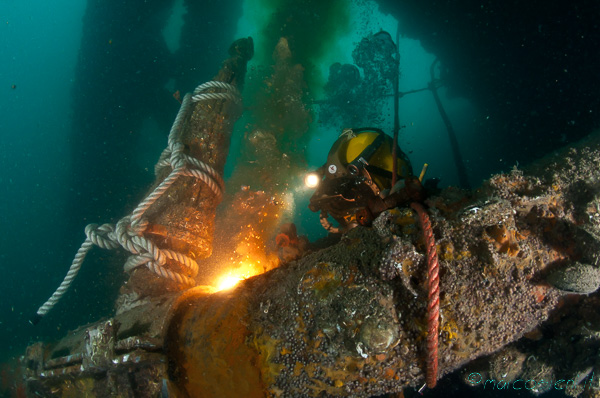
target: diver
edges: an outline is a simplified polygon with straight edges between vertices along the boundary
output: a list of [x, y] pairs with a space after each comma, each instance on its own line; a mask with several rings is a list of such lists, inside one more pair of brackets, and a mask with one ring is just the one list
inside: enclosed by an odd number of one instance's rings
[[[365, 128], [345, 129], [330, 150], [325, 164], [305, 177], [305, 186], [316, 189], [310, 200], [309, 207], [313, 212], [320, 212], [321, 225], [329, 232], [334, 233], [344, 232], [358, 225], [369, 225], [382, 211], [415, 201], [423, 201], [425, 192], [421, 183], [425, 168], [418, 179], [414, 176], [409, 159], [393, 141], [394, 140], [379, 128]], [[340, 227], [334, 227], [328, 216], [337, 221]]]

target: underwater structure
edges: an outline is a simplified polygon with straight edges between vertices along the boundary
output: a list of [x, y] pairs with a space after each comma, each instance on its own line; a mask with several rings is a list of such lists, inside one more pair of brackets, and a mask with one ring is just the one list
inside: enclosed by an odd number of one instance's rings
[[[117, 300], [115, 316], [79, 328], [58, 341], [31, 344], [15, 369], [14, 393], [28, 396], [269, 397], [371, 397], [421, 387], [428, 376], [428, 249], [417, 214], [409, 204], [381, 212], [369, 226], [356, 226], [323, 249], [304, 252], [302, 257], [240, 282], [232, 289], [217, 291], [210, 286], [196, 285], [197, 260], [211, 256], [215, 212], [222, 190], [222, 173], [232, 127], [242, 111], [235, 88], [241, 88], [252, 51], [252, 39], [236, 41], [214, 82], [185, 97], [169, 138], [169, 145], [157, 163], [157, 178], [146, 199], [120, 223], [86, 228], [88, 246], [123, 247], [133, 254], [124, 266], [130, 276]], [[476, 190], [446, 189], [424, 199], [439, 263], [439, 326], [436, 336], [437, 366], [434, 381], [463, 368], [465, 384], [473, 386], [492, 381], [488, 388], [500, 389], [520, 387], [539, 393], [559, 388], [572, 396], [595, 396], [593, 374], [600, 369], [597, 352], [600, 345], [600, 307], [595, 292], [600, 284], [600, 134], [592, 135], [582, 142], [552, 154], [526, 169], [495, 175]]]

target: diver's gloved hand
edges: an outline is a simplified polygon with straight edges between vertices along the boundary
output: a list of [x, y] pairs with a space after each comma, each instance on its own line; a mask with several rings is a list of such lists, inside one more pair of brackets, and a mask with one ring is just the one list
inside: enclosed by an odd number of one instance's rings
[[384, 202], [387, 209], [404, 205], [414, 202], [423, 202], [426, 197], [424, 188], [418, 178], [414, 177], [411, 177], [398, 181], [391, 191], [391, 193], [384, 198]]

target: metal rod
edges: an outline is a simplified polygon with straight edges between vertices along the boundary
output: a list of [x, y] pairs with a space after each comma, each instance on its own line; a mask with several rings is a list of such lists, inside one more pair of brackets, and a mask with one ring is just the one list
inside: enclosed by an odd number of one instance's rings
[[431, 81], [429, 86], [439, 111], [447, 130], [455, 163], [457, 170], [459, 181], [460, 188], [470, 189], [470, 185], [466, 169], [460, 150], [457, 138], [450, 120], [444, 109], [441, 101], [437, 92], [437, 88], [434, 69], [439, 60], [437, 58], [432, 64], [430, 68]]
[[397, 179], [397, 170], [398, 164], [397, 159], [398, 155], [397, 150], [398, 143], [399, 125], [399, 80], [400, 76], [399, 63], [400, 59], [399, 50], [399, 42], [400, 22], [398, 21], [396, 36], [396, 72], [393, 83], [394, 87], [394, 117], [393, 140], [392, 154], [393, 158], [392, 172], [392, 176], [391, 189], [395, 186]]

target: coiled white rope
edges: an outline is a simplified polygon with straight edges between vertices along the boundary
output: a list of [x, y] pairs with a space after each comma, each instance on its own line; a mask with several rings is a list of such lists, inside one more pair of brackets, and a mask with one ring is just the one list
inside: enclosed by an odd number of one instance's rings
[[[238, 89], [229, 84], [216, 81], [211, 81], [198, 86], [192, 95], [186, 94], [169, 134], [167, 147], [162, 153], [155, 167], [156, 175], [166, 167], [170, 167], [171, 172], [136, 208], [131, 215], [122, 218], [116, 225], [108, 224], [88, 224], [85, 229], [86, 238], [76, 255], [63, 281], [53, 294], [38, 310], [35, 317], [29, 322], [35, 324], [50, 311], [68, 289], [79, 271], [86, 255], [93, 245], [106, 249], [116, 249], [120, 247], [132, 253], [124, 265], [124, 271], [129, 272], [143, 264], [156, 275], [190, 287], [195, 285], [194, 277], [198, 274], [198, 265], [193, 259], [173, 250], [158, 248], [153, 242], [142, 235], [149, 222], [142, 216], [160, 196], [181, 176], [191, 176], [204, 182], [213, 192], [219, 201], [222, 197], [224, 189], [224, 181], [217, 171], [203, 162], [184, 153], [184, 146], [181, 140], [181, 129], [183, 122], [189, 111], [191, 103], [206, 100], [231, 100], [241, 105], [241, 97]], [[190, 277], [164, 267], [168, 258], [176, 262], [186, 269]], [[204, 92], [210, 89], [221, 89], [225, 92], [212, 93]]]
[[[200, 85], [194, 90], [192, 100], [196, 102], [201, 100], [218, 99], [222, 99], [231, 100], [238, 103], [241, 103], [241, 96], [237, 88], [227, 83], [215, 81], [211, 81]], [[220, 93], [206, 93], [205, 90], [212, 88], [221, 88], [227, 91]]]

